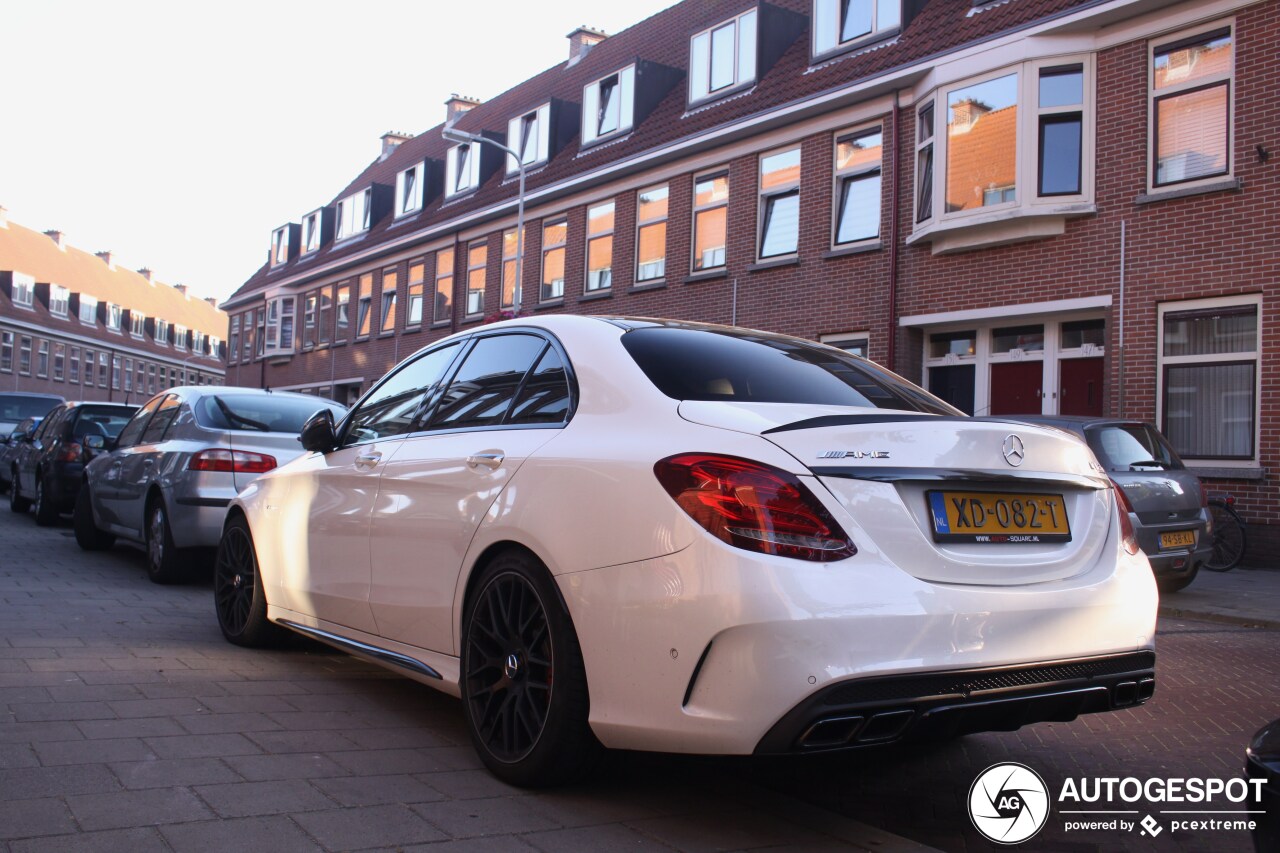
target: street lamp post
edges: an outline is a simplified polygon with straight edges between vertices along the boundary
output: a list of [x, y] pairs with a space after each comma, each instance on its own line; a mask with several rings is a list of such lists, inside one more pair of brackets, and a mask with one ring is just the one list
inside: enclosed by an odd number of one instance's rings
[[442, 135], [445, 140], [459, 144], [469, 144], [484, 143], [498, 148], [513, 158], [517, 165], [519, 178], [517, 208], [517, 236], [515, 282], [513, 297], [514, 314], [518, 315], [521, 310], [523, 277], [523, 242], [526, 169], [521, 156], [510, 147], [482, 135], [464, 132], [447, 126], [442, 131]]
[[182, 364], [183, 376], [183, 385], [189, 385], [188, 364], [192, 359], [203, 357], [203, 354], [192, 354], [184, 359]]

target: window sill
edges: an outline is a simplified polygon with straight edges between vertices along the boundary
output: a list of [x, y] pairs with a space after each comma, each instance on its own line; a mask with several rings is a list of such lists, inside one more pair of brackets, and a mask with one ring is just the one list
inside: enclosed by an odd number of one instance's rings
[[1076, 202], [1071, 203], [1013, 207], [990, 213], [980, 213], [933, 223], [914, 233], [905, 241], [908, 246], [924, 241], [932, 244], [932, 254], [938, 255], [1006, 245], [1059, 236], [1065, 232], [1065, 223], [1068, 218], [1096, 214], [1096, 204]]
[[348, 342], [345, 340], [340, 341], [336, 341], [332, 342], [331, 347], [335, 348], [342, 347], [346, 346]]
[[469, 325], [479, 323], [484, 320], [484, 314], [476, 314], [464, 316], [460, 322], [460, 325]]
[[746, 270], [749, 272], [755, 272], [790, 266], [798, 266], [800, 262], [798, 255], [764, 261], [753, 264], [747, 266]]
[[540, 311], [554, 309], [563, 307], [564, 303], [564, 297], [560, 297], [558, 298], [538, 303], [537, 305], [533, 306], [533, 311]]
[[580, 303], [585, 302], [595, 301], [612, 297], [612, 289], [601, 289], [585, 293], [576, 300]]
[[685, 284], [690, 284], [705, 281], [726, 278], [728, 274], [727, 268], [721, 268], [711, 271], [694, 273], [688, 276], [683, 280]]
[[434, 321], [430, 327], [431, 330], [435, 330], [449, 328], [453, 325], [451, 320]]
[[1239, 467], [1232, 467], [1224, 465], [1199, 465], [1192, 461], [1187, 461], [1186, 466], [1188, 471], [1200, 477], [1215, 479], [1232, 479], [1258, 481], [1265, 479], [1266, 469], [1260, 466], [1246, 464]]
[[582, 156], [613, 143], [623, 141], [629, 138], [634, 128], [629, 126], [628, 127], [602, 135], [595, 137], [591, 140], [580, 145], [578, 156]]
[[705, 96], [687, 103], [686, 110], [682, 118], [695, 114], [733, 99], [740, 96], [744, 96], [754, 92], [757, 80], [753, 79], [748, 81], [741, 82], [709, 94]]
[[869, 253], [878, 252], [884, 247], [879, 240], [869, 242], [861, 243], [854, 245], [834, 248], [824, 252], [820, 257], [824, 260]]
[[1243, 185], [1242, 179], [1237, 177], [1224, 179], [1192, 186], [1175, 187], [1164, 189], [1157, 189], [1139, 194], [1134, 200], [1135, 204], [1140, 205], [1149, 204], [1169, 200], [1225, 191], [1237, 192], [1242, 191]]
[[843, 58], [848, 55], [874, 47], [878, 47], [881, 43], [901, 35], [901, 26], [895, 26], [851, 40], [811, 57], [810, 69], [817, 69], [837, 59]]
[[393, 329], [392, 331], [386, 331], [380, 332], [377, 336], [378, 339], [383, 339], [390, 338], [394, 337], [396, 333]]
[[667, 285], [666, 278], [636, 284], [628, 289], [627, 293], [637, 293], [649, 291], [665, 289]]

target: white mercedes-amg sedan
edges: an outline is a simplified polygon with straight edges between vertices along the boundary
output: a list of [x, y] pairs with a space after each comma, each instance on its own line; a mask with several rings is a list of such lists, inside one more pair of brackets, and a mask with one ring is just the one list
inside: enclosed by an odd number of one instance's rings
[[222, 632], [234, 644], [262, 645], [284, 626], [459, 696], [475, 747], [492, 772], [515, 785], [546, 785], [581, 775], [606, 748], [718, 754], [781, 754], [849, 749], [907, 739], [1003, 729], [1140, 705], [1154, 692], [1155, 581], [1107, 478], [1085, 443], [1057, 429], [967, 416], [871, 362], [810, 341], [736, 328], [647, 319], [551, 316], [488, 325], [441, 340], [399, 364], [338, 423], [324, 410], [303, 427], [304, 456], [255, 480], [232, 504], [217, 556], [214, 597]]

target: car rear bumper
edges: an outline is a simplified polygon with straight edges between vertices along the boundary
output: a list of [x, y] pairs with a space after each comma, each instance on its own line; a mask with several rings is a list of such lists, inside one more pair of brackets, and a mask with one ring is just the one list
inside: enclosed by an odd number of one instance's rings
[[[833, 707], [835, 716], [864, 717], [844, 731], [854, 742], [879, 713], [897, 713], [876, 722], [871, 734], [889, 732], [880, 742], [918, 731], [1004, 729], [1137, 703], [1152, 666], [1125, 666], [1123, 671], [1078, 679], [1029, 674], [1044, 667], [1138, 653], [1152, 656], [1157, 600], [1153, 575], [1144, 556], [1130, 557], [1109, 540], [1100, 563], [1073, 579], [1005, 587], [929, 583], [875, 559], [857, 557], [825, 565], [747, 554], [702, 536], [691, 548], [662, 558], [557, 577], [578, 633], [591, 692], [591, 727], [607, 747], [727, 755], [794, 751], [798, 738], [823, 716], [832, 695], [855, 697]], [[885, 702], [865, 700], [860, 692], [902, 677], [923, 684], [996, 670], [1019, 673], [1028, 682], [1015, 691], [909, 689]]]
[[171, 531], [175, 546], [181, 548], [206, 547], [216, 547], [221, 536], [227, 509], [235, 493], [221, 495], [199, 494], [175, 496], [168, 506]]

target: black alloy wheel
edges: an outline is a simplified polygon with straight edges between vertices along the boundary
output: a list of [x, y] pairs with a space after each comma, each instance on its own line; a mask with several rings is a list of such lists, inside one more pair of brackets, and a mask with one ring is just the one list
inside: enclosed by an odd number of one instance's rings
[[229, 521], [218, 546], [214, 571], [214, 589], [215, 607], [220, 628], [225, 638], [234, 644], [250, 647], [266, 645], [274, 641], [279, 635], [279, 629], [266, 619], [267, 604], [258, 569], [254, 544], [248, 526], [243, 517], [237, 517]]
[[475, 747], [489, 770], [508, 783], [531, 787], [560, 784], [582, 776], [593, 767], [602, 750], [587, 724], [589, 708], [585, 672], [575, 630], [543, 565], [524, 552], [512, 551], [495, 558], [480, 574], [464, 620], [461, 689], [467, 721]]

